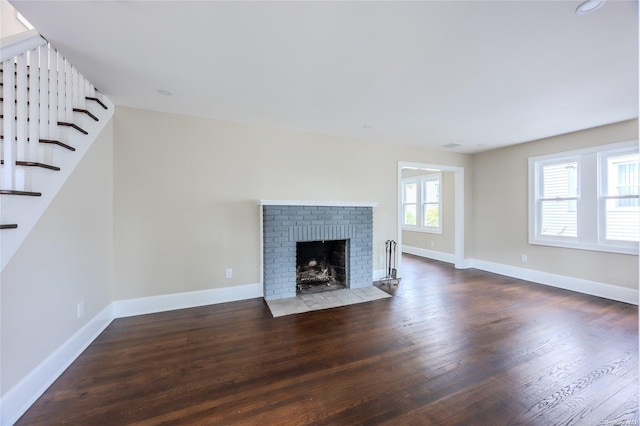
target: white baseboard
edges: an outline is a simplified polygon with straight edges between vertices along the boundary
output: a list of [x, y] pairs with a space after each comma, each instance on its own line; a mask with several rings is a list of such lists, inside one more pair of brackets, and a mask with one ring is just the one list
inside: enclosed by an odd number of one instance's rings
[[[116, 301], [107, 306], [37, 367], [17, 385], [6, 393], [0, 401], [0, 425], [13, 425], [20, 417], [115, 318], [139, 315], [254, 298], [263, 296], [263, 287], [259, 283], [239, 286]], [[632, 289], [576, 278], [527, 269], [475, 259], [469, 259], [469, 266], [490, 272], [560, 288], [632, 304], [638, 305], [639, 293], [637, 289]], [[404, 252], [447, 262], [453, 263], [453, 255], [408, 247], [404, 247]], [[385, 270], [373, 270], [374, 281], [385, 275]]]
[[26, 377], [0, 399], [0, 425], [5, 426], [14, 424], [27, 410], [68, 367], [98, 336], [115, 318], [125, 317], [228, 302], [254, 298], [263, 296], [262, 284], [250, 284], [238, 286], [164, 295], [134, 299], [115, 301], [107, 306], [37, 367]]
[[248, 299], [259, 297], [263, 297], [263, 289], [262, 284], [257, 283], [231, 287], [219, 288], [198, 291], [179, 293], [123, 300], [113, 302], [114, 308], [114, 314], [116, 318], [126, 317], [161, 312], [215, 304]]
[[[474, 268], [498, 274], [546, 285], [604, 298], [636, 305], [639, 305], [639, 289], [632, 289], [599, 282], [518, 267], [487, 261], [475, 259], [465, 259], [462, 268]], [[403, 252], [414, 255], [450, 263], [455, 263], [455, 255], [408, 246], [403, 246]]]
[[100, 334], [113, 320], [112, 307], [111, 303], [101, 311], [39, 365], [33, 370], [19, 383], [6, 393], [0, 401], [0, 425], [13, 425], [26, 411], [68, 367]]
[[638, 289], [632, 289], [599, 282], [545, 272], [533, 270], [476, 259], [472, 259], [470, 267], [494, 273], [537, 283], [613, 300], [631, 304], [638, 305], [639, 299], [639, 293]]
[[431, 250], [415, 247], [403, 245], [402, 248], [403, 253], [405, 253], [427, 258], [444, 262], [451, 263], [455, 263], [455, 255], [453, 254]]

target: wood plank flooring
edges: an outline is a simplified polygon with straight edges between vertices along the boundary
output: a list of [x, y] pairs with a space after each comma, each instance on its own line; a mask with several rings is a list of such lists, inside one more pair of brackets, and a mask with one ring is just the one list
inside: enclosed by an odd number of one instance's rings
[[115, 320], [23, 416], [18, 425], [309, 425], [631, 425], [639, 423], [638, 393], [638, 310], [635, 306], [548, 287], [475, 270], [456, 270], [448, 264], [404, 255], [404, 278], [392, 298], [332, 309], [274, 318], [262, 298]]

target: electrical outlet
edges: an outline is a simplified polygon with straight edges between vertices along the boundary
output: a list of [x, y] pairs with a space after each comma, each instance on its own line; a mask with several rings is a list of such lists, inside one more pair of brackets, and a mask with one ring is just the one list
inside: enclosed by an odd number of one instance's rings
[[528, 259], [526, 255], [523, 254], [521, 257], [522, 264], [523, 263], [527, 263]]
[[233, 272], [231, 268], [227, 268], [225, 272], [225, 278], [228, 279], [232, 278], [233, 274]]
[[84, 314], [84, 303], [85, 302], [81, 301], [77, 304], [77, 317], [78, 319], [82, 317]]
[[430, 241], [430, 246], [433, 247], [435, 246], [435, 242], [434, 241]]

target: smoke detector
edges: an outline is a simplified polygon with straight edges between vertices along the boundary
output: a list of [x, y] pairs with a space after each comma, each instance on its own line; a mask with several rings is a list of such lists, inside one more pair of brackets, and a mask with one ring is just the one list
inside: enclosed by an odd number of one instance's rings
[[606, 3], [606, 0], [587, 0], [578, 7], [575, 12], [576, 14], [581, 15], [587, 14], [599, 9]]

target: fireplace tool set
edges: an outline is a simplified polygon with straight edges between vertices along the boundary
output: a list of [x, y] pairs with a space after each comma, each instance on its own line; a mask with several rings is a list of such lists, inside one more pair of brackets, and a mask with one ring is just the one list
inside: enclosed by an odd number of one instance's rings
[[389, 286], [394, 285], [398, 285], [400, 280], [397, 276], [396, 261], [396, 251], [397, 243], [393, 240], [386, 240], [385, 243], [385, 270], [387, 273], [387, 275], [379, 280], [380, 284]]

